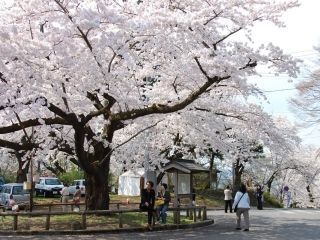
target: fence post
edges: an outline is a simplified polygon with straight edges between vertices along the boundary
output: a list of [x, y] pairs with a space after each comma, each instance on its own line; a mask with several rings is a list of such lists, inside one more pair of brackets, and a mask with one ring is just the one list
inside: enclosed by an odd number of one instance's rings
[[48, 211], [51, 212], [52, 205], [50, 203], [48, 206]]
[[46, 217], [46, 221], [45, 230], [49, 230], [50, 228], [50, 215], [49, 213]]
[[84, 211], [82, 214], [82, 229], [86, 229], [87, 228], [86, 223], [86, 214]]
[[193, 209], [188, 209], [189, 211], [189, 219], [192, 220], [193, 220]]
[[181, 214], [180, 209], [178, 209], [177, 214], [177, 224], [178, 224], [182, 223], [180, 221], [180, 212]]
[[206, 206], [204, 206], [203, 209], [203, 217], [202, 215], [203, 220], [207, 220], [207, 215]]
[[201, 206], [198, 210], [198, 218], [201, 219], [201, 210], [202, 210]]
[[198, 209], [194, 208], [193, 211], [193, 221], [196, 222], [197, 221], [197, 217], [196, 210]]
[[118, 202], [117, 204], [117, 210], [121, 209], [120, 208], [120, 204]]
[[13, 218], [13, 230], [16, 231], [18, 226], [18, 215], [14, 215]]
[[122, 216], [122, 212], [119, 212], [119, 228], [123, 228]]
[[203, 207], [202, 210], [203, 211], [201, 219], [202, 221], [206, 220], [205, 217], [205, 207]]
[[173, 211], [173, 220], [174, 224], [178, 224], [178, 210], [176, 209], [174, 210]]

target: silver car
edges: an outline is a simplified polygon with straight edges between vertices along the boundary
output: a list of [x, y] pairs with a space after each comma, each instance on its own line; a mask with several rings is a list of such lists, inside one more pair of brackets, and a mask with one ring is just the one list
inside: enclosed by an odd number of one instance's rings
[[21, 183], [9, 183], [7, 184], [2, 185], [2, 188], [0, 192], [0, 204], [4, 205], [7, 208], [9, 208], [9, 205], [10, 195], [12, 195], [14, 200], [15, 200], [18, 205], [24, 203], [28, 203], [30, 199], [30, 194], [23, 189], [23, 184]]
[[74, 180], [72, 185], [68, 187], [69, 191], [69, 194], [73, 196], [76, 191], [76, 187], [79, 186], [79, 188], [81, 191], [81, 195], [84, 196], [86, 191], [86, 184], [85, 179], [77, 179], [79, 180]]

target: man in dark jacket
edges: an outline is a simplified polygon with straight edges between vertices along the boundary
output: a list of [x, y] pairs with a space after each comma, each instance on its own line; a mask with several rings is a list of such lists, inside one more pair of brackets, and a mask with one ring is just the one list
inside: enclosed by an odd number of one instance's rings
[[154, 212], [155, 196], [155, 192], [153, 188], [154, 185], [152, 181], [147, 181], [146, 186], [146, 188], [142, 190], [141, 194], [141, 198], [140, 209], [148, 212], [148, 229], [151, 230], [152, 230], [152, 220]]

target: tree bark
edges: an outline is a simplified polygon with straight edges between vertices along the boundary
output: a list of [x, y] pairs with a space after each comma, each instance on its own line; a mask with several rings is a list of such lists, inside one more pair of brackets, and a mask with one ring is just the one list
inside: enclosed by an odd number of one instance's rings
[[274, 181], [276, 175], [276, 171], [269, 179], [267, 182], [267, 192], [270, 193], [273, 181]]
[[27, 177], [28, 169], [29, 164], [27, 164], [27, 165], [23, 170], [21, 166], [20, 168], [20, 162], [19, 164], [19, 169], [17, 171], [16, 182], [18, 183], [22, 183], [26, 181], [27, 181]]
[[242, 175], [244, 168], [243, 164], [242, 163], [241, 164], [239, 159], [237, 159], [235, 164], [234, 167], [234, 172], [235, 176], [234, 183], [234, 190], [238, 190], [240, 186], [241, 182]]
[[109, 200], [108, 174], [109, 170], [101, 168], [97, 168], [94, 174], [87, 173], [86, 176], [86, 205], [87, 209], [92, 210], [105, 210], [109, 209], [109, 205], [110, 199]]
[[165, 174], [165, 172], [160, 172], [157, 177], [156, 186], [159, 185], [162, 179]]
[[16, 182], [19, 183], [24, 183], [22, 182], [27, 181], [27, 174], [29, 170], [30, 161], [29, 159], [24, 169], [23, 167], [24, 163], [22, 159], [22, 154], [16, 151], [15, 154], [16, 157], [18, 162], [18, 168], [16, 178]]
[[214, 155], [213, 153], [210, 159], [209, 170], [209, 189], [213, 189], [213, 173], [214, 175], [213, 171], [214, 159]]
[[[85, 172], [86, 186], [86, 209], [91, 210], [105, 210], [109, 209], [109, 180], [110, 158], [112, 152], [110, 147], [104, 145], [103, 142], [97, 141], [93, 139], [93, 133], [90, 128], [85, 128], [84, 124], [79, 124], [74, 126], [75, 132], [75, 147], [76, 153], [78, 157], [79, 165]], [[92, 139], [91, 147], [94, 150], [90, 152], [84, 150], [84, 140], [87, 136], [88, 139]], [[112, 139], [114, 131], [110, 131], [110, 134], [106, 134], [108, 142], [112, 142]]]
[[309, 202], [313, 203], [314, 202], [314, 198], [312, 193], [310, 185], [309, 184], [306, 188], [307, 192], [308, 192]]
[[235, 177], [234, 190], [238, 190], [240, 186], [241, 182], [242, 173], [237, 173], [237, 170], [235, 173]]

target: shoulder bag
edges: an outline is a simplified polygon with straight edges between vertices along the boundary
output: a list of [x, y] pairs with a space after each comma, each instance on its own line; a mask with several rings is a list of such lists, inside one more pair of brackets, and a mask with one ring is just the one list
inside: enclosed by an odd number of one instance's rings
[[244, 195], [246, 193], [243, 193], [243, 194], [240, 198], [236, 205], [235, 204], [234, 212], [237, 212], [238, 205], [240, 201]]

